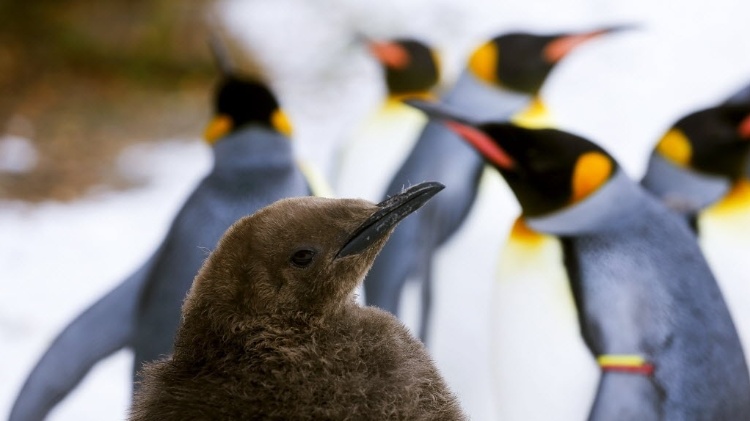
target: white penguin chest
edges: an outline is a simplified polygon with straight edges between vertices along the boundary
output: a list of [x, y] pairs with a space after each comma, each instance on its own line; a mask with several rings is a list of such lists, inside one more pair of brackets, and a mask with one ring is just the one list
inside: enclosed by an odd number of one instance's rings
[[[423, 113], [400, 102], [390, 101], [374, 115], [366, 121], [344, 147], [339, 160], [335, 185], [336, 193], [341, 197], [362, 198], [377, 202], [381, 200], [390, 181], [414, 146], [416, 140], [427, 121]], [[408, 180], [415, 184], [426, 180]]]
[[701, 213], [698, 220], [699, 236], [699, 244], [716, 278], [725, 300], [740, 338], [746, 357], [750, 357], [750, 185], [739, 186], [722, 201]]
[[575, 305], [564, 265], [560, 241], [555, 237], [534, 233], [517, 221], [499, 259], [498, 277], [493, 294], [493, 317], [492, 354], [499, 420], [582, 420], [586, 418], [594, 397], [599, 377], [598, 366], [582, 339]]

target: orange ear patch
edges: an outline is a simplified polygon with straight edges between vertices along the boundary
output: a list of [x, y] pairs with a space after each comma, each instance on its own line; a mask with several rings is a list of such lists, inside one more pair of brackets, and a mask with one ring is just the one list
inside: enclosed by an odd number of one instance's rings
[[488, 160], [499, 167], [505, 169], [512, 169], [515, 165], [514, 160], [490, 137], [482, 131], [470, 126], [453, 121], [446, 121], [444, 124], [451, 130], [455, 132], [470, 144]]
[[232, 118], [226, 115], [221, 114], [214, 117], [205, 128], [203, 137], [208, 143], [213, 144], [222, 137], [228, 134], [232, 130], [233, 124]]
[[742, 120], [738, 126], [738, 132], [740, 136], [744, 139], [749, 139], [750, 141], [750, 115], [748, 115]]
[[656, 151], [664, 157], [675, 164], [684, 167], [688, 165], [692, 156], [692, 147], [686, 135], [679, 129], [673, 128], [664, 135], [656, 147]]
[[599, 152], [588, 152], [579, 157], [574, 170], [571, 182], [572, 184], [572, 202], [577, 202], [583, 199], [603, 185], [610, 176], [612, 171], [612, 162], [610, 158]]
[[496, 45], [489, 41], [477, 49], [472, 55], [469, 60], [468, 67], [477, 78], [488, 83], [495, 84], [497, 83], [497, 68], [499, 53]]
[[408, 66], [410, 61], [410, 53], [401, 45], [394, 42], [377, 42], [371, 41], [369, 44], [370, 51], [377, 59], [387, 67], [395, 69], [402, 69]]
[[285, 113], [280, 109], [276, 109], [271, 116], [271, 123], [276, 130], [285, 135], [289, 137], [291, 136], [293, 131], [291, 122]]

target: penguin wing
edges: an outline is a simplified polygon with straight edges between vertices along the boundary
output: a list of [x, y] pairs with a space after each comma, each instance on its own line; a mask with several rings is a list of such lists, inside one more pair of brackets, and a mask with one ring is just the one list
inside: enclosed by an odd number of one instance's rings
[[82, 313], [58, 335], [28, 376], [11, 410], [9, 421], [26, 421], [43, 420], [52, 409], [74, 389], [93, 366], [101, 360], [131, 343], [134, 331], [134, 322], [141, 290], [156, 257], [160, 254], [158, 250], [144, 265], [119, 285]]

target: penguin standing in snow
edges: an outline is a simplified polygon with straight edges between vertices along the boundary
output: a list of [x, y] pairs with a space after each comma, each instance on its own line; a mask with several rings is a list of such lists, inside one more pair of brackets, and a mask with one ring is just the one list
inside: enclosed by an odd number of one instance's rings
[[386, 41], [367, 41], [369, 50], [382, 67], [387, 91], [385, 100], [378, 106], [377, 111], [370, 115], [339, 152], [337, 173], [333, 184], [335, 193], [341, 197], [359, 197], [371, 200], [377, 200], [385, 189], [390, 176], [396, 172], [404, 157], [411, 148], [427, 120], [423, 114], [400, 101], [407, 98], [424, 98], [432, 96], [431, 90], [436, 87], [440, 79], [439, 57], [436, 51], [423, 42], [409, 38]]
[[[407, 279], [414, 279], [421, 284], [421, 318], [419, 326], [419, 337], [427, 342], [432, 299], [432, 258], [436, 250], [456, 232], [468, 215], [475, 200], [484, 167], [484, 160], [475, 150], [458, 139], [457, 135], [437, 122], [428, 122], [408, 156], [391, 180], [382, 198], [398, 193], [403, 186], [424, 180], [439, 180], [447, 186], [442, 194], [426, 206], [423, 211], [403, 223], [379, 255], [365, 281], [365, 299], [368, 304], [377, 306], [398, 315], [401, 293]], [[468, 60], [467, 66], [456, 83], [442, 98], [446, 105], [473, 121], [511, 118], [525, 125], [542, 126], [551, 124], [547, 109], [540, 98], [540, 92], [544, 82], [556, 64], [579, 46], [602, 35], [623, 29], [618, 27], [587, 32], [550, 35], [539, 35], [524, 33], [509, 33], [494, 38], [476, 49]]]
[[743, 104], [734, 101], [692, 113], [678, 120], [660, 140], [651, 155], [647, 169], [641, 184], [671, 208], [684, 216], [698, 235], [698, 241], [718, 281], [735, 323], [746, 354], [750, 351], [750, 276], [743, 266], [750, 248], [750, 173], [747, 156], [750, 152], [750, 98]]
[[205, 419], [238, 420], [256, 419], [301, 420], [368, 420], [407, 419], [462, 420], [467, 419], [422, 345], [393, 315], [376, 308], [359, 306], [353, 293], [396, 224], [443, 188], [439, 183], [422, 183], [377, 205], [363, 200], [307, 197], [282, 200], [238, 221], [229, 229], [198, 274], [183, 307], [183, 320], [176, 337], [175, 352], [170, 358], [145, 366], [142, 386], [137, 391], [130, 419], [134, 421]]
[[213, 145], [214, 165], [211, 171], [199, 184], [176, 215], [164, 240], [149, 259], [128, 278], [81, 314], [58, 335], [29, 375], [14, 404], [10, 417], [11, 421], [42, 420], [52, 408], [70, 392], [96, 363], [124, 347], [135, 351], [134, 374], [144, 361], [150, 361], [172, 352], [173, 336], [180, 320], [180, 307], [194, 277], [206, 257], [206, 250], [213, 249], [224, 231], [239, 218], [281, 198], [308, 195], [310, 190], [295, 162], [289, 137], [291, 127], [273, 94], [263, 83], [226, 74], [217, 89], [215, 100], [215, 117], [206, 130], [204, 138]]
[[[454, 130], [500, 172], [518, 200], [523, 212], [512, 230], [508, 246], [515, 260], [501, 259], [500, 289], [521, 301], [509, 308], [497, 308], [494, 357], [498, 366], [498, 408], [503, 419], [590, 420], [745, 419], [750, 412], [750, 382], [742, 348], [720, 290], [687, 224], [631, 180], [606, 151], [586, 139], [555, 129], [526, 129], [507, 123], [471, 124], [431, 104], [413, 103]], [[552, 273], [555, 262], [564, 269], [561, 274]]]

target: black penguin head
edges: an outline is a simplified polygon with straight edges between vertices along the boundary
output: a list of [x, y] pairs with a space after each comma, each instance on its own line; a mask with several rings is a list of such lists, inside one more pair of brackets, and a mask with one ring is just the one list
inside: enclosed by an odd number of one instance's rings
[[473, 124], [449, 114], [434, 104], [417, 101], [407, 102], [425, 111], [430, 117], [442, 120], [444, 124], [481, 153], [485, 159], [499, 171], [513, 191], [519, 202], [525, 216], [539, 216], [560, 210], [584, 199], [604, 185], [615, 172], [617, 165], [614, 159], [599, 146], [581, 137], [555, 129], [527, 129], [508, 123]]
[[532, 95], [538, 94], [546, 78], [551, 71], [562, 59], [579, 46], [605, 34], [625, 29], [625, 27], [611, 27], [588, 32], [547, 35], [541, 35], [526, 33], [511, 33], [498, 36], [487, 42], [474, 51], [469, 60], [468, 68], [478, 78], [491, 85], [500, 86], [516, 91]]
[[443, 187], [438, 183], [422, 183], [379, 204], [374, 204], [364, 200], [306, 197], [286, 199], [276, 202], [237, 222], [228, 230], [197, 276], [186, 305], [186, 310], [210, 308], [229, 317], [241, 318], [262, 315], [282, 315], [307, 314], [325, 316], [351, 302], [352, 294], [371, 266], [376, 256], [399, 221], [420, 207]]
[[232, 75], [225, 75], [216, 87], [214, 102], [214, 117], [205, 130], [204, 137], [208, 142], [213, 143], [228, 134], [248, 124], [258, 124], [277, 131], [290, 137], [292, 129], [291, 124], [271, 91], [262, 83]]
[[692, 113], [678, 120], [659, 141], [654, 151], [675, 165], [711, 175], [718, 176], [734, 181], [744, 174], [747, 156], [750, 151], [750, 104], [742, 105], [724, 105], [706, 109]]
[[410, 96], [422, 96], [429, 95], [429, 91], [438, 84], [440, 76], [438, 54], [424, 43], [413, 39], [397, 39], [390, 41], [369, 41], [369, 47], [372, 54], [383, 65], [389, 96], [399, 98]]

